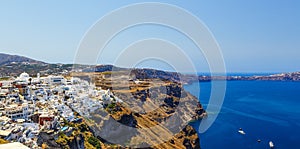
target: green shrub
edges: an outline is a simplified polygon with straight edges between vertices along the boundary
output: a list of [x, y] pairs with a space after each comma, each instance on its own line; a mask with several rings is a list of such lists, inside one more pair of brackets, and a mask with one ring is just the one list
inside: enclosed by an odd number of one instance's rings
[[92, 136], [90, 138], [89, 136], [88, 142], [92, 145], [98, 149], [101, 149], [101, 145], [99, 140], [96, 138]]
[[113, 108], [117, 105], [114, 103], [112, 103], [108, 105], [107, 108], [110, 109], [115, 109]]

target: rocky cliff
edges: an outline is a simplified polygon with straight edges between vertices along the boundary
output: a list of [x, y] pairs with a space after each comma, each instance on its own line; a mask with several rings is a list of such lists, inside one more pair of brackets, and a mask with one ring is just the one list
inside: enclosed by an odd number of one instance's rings
[[190, 126], [187, 124], [193, 120], [200, 119], [206, 115], [202, 107], [197, 98], [185, 91], [180, 83], [168, 80], [168, 79], [141, 77], [137, 80], [132, 80], [132, 76], [126, 79], [127, 72], [111, 72], [87, 74], [93, 79], [97, 86], [105, 89], [109, 89], [119, 98], [124, 101], [122, 103], [118, 103], [111, 106], [107, 106], [105, 110], [100, 109], [92, 113], [92, 118], [87, 120], [95, 135], [106, 144], [117, 144], [121, 147], [149, 148], [200, 148], [199, 138], [196, 131]]

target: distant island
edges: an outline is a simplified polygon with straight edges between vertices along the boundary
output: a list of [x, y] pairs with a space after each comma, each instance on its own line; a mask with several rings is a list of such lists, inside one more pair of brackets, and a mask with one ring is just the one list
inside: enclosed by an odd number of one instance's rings
[[188, 79], [188, 81], [192, 81], [196, 80], [203, 81], [220, 80], [234, 81], [237, 80], [254, 81], [300, 81], [300, 72], [293, 72], [289, 73], [283, 73], [267, 75], [261, 75], [243, 76], [234, 75], [232, 76], [206, 76], [202, 75], [197, 77], [198, 78], [190, 78], [191, 80]]

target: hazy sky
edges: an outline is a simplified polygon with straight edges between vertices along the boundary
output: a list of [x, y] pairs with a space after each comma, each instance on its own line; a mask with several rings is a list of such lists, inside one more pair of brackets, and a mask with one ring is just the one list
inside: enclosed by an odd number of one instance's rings
[[[182, 2], [170, 0], [171, 1], [156, 1], [175, 5], [183, 8], [195, 15], [206, 24], [219, 44], [223, 54], [226, 66], [227, 72], [277, 72], [300, 71], [300, 1], [296, 0], [286, 0], [282, 1], [266, 0], [241, 0], [215, 1], [194, 0], [188, 2], [182, 1]], [[42, 1], [34, 0], [20, 1], [10, 0], [8, 1], [1, 1], [0, 8], [0, 53], [5, 53], [21, 55], [47, 62], [72, 63], [74, 59], [78, 45], [86, 32], [94, 23], [106, 14], [122, 6], [143, 1], [120, 1], [116, 2], [106, 1], [76, 1], [70, 0], [66, 1], [54, 0]], [[192, 44], [176, 31], [166, 28], [157, 26], [146, 25], [127, 30], [116, 37], [115, 41], [108, 45], [109, 53], [98, 62], [105, 63], [112, 63], [119, 50], [112, 49], [120, 49], [137, 40], [145, 38], [162, 38], [180, 44], [187, 46], [187, 52], [196, 65], [199, 71], [207, 71], [207, 67], [204, 58], [199, 54], [194, 53], [193, 50], [197, 50]], [[151, 65], [150, 62], [145, 62], [144, 66]]]

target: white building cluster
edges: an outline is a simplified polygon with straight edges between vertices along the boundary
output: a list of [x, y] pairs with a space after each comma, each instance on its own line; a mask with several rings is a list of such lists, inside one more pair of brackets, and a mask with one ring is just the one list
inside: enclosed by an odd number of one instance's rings
[[0, 138], [13, 142], [20, 142], [30, 148], [41, 148], [37, 143], [38, 136], [40, 131], [49, 130], [53, 130], [57, 132], [66, 130], [61, 124], [66, 120], [70, 122], [79, 120], [74, 115], [74, 110], [83, 117], [90, 117], [90, 113], [99, 109], [101, 109], [111, 103], [121, 102], [123, 101], [112, 94], [110, 90], [104, 90], [89, 85], [87, 81], [82, 80], [78, 78], [66, 78], [62, 76], [54, 76], [40, 77], [39, 73], [36, 77], [31, 77], [25, 72], [14, 80], [0, 82]]

